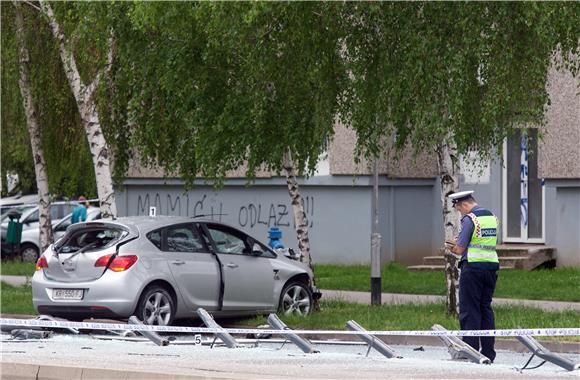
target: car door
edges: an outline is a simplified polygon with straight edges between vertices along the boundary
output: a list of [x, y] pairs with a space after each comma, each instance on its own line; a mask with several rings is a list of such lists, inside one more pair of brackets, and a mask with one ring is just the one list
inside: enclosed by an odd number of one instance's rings
[[212, 245], [222, 264], [224, 281], [223, 311], [240, 310], [272, 310], [277, 303], [274, 297], [274, 274], [271, 262], [271, 255], [253, 255], [250, 244], [254, 241], [242, 232], [223, 225], [207, 223], [204, 231], [210, 236]]
[[168, 227], [161, 230], [154, 231], [148, 234], [148, 238], [153, 242], [158, 239], [162, 239], [161, 249], [165, 256], [174, 279], [189, 309], [194, 310], [201, 307], [209, 311], [218, 309], [220, 286], [221, 281], [219, 267], [214, 255], [210, 253], [199, 232], [194, 224], [181, 224]]

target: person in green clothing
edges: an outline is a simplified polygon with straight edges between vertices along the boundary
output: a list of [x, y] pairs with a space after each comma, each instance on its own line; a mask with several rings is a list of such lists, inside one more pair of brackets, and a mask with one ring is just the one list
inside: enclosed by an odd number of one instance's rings
[[73, 212], [71, 218], [71, 224], [75, 224], [79, 222], [83, 222], [86, 221], [87, 217], [87, 210], [90, 205], [88, 201], [84, 196], [80, 196], [78, 199], [79, 205], [73, 209]]

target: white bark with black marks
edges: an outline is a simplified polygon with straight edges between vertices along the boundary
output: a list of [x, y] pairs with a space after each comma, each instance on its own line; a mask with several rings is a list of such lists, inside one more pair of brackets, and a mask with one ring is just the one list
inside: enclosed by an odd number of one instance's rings
[[19, 84], [31, 145], [35, 171], [39, 200], [39, 210], [40, 252], [44, 252], [53, 241], [52, 225], [51, 221], [49, 189], [47, 168], [41, 143], [41, 128], [38, 118], [37, 107], [32, 96], [29, 78], [29, 52], [26, 43], [24, 27], [24, 22], [20, 2], [14, 1], [16, 24], [16, 38], [18, 43], [19, 53]]
[[312, 262], [310, 252], [310, 245], [308, 233], [308, 223], [304, 209], [303, 201], [299, 191], [299, 186], [296, 177], [295, 169], [293, 163], [291, 152], [288, 150], [284, 155], [283, 162], [283, 166], [286, 175], [289, 195], [290, 195], [291, 203], [293, 209], [295, 225], [298, 242], [298, 246], [303, 256], [301, 261], [306, 262], [312, 269]]
[[70, 86], [76, 101], [88, 141], [93, 163], [101, 212], [104, 217], [117, 217], [117, 211], [110, 164], [109, 149], [100, 122], [94, 96], [96, 90], [104, 73], [111, 68], [113, 57], [113, 39], [109, 39], [109, 49], [106, 66], [99, 72], [88, 86], [83, 83], [77, 67], [75, 58], [71, 50], [67, 47], [65, 35], [53, 12], [51, 7], [46, 1], [41, 1], [42, 10], [47, 17], [53, 35], [58, 43], [61, 60]]
[[26, 118], [32, 151], [32, 156], [34, 163], [34, 171], [36, 175], [36, 186], [38, 189], [38, 214], [40, 234], [40, 252], [44, 252], [53, 242], [52, 229], [52, 223], [50, 219], [50, 199], [48, 187], [48, 174], [41, 143], [41, 139], [40, 124], [38, 118], [37, 108], [32, 95], [29, 77], [30, 69], [30, 55], [29, 55], [24, 32], [24, 20], [19, 2], [13, 1], [16, 17], [16, 39], [18, 42], [18, 58], [20, 75], [18, 83], [22, 97], [22, 104]]
[[[456, 145], [453, 142], [452, 137], [448, 137], [447, 141], [438, 145], [436, 149], [438, 160], [439, 175], [441, 187], [441, 198], [443, 213], [444, 237], [446, 241], [454, 241], [455, 237], [458, 236], [460, 223], [460, 214], [453, 206], [447, 195], [459, 190], [459, 162]], [[457, 316], [459, 308], [459, 280], [458, 257], [450, 251], [444, 245], [446, 286], [447, 290], [446, 299], [447, 313], [451, 315]]]

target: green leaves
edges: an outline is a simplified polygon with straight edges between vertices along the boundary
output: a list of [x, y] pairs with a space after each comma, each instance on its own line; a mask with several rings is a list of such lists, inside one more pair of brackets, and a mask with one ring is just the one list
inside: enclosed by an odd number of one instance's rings
[[[38, 106], [39, 118], [42, 131], [42, 145], [47, 163], [50, 193], [54, 195], [78, 196], [78, 194], [92, 195], [96, 193], [95, 181], [85, 136], [79, 120], [78, 111], [63, 71], [57, 48], [47, 25], [37, 10], [27, 5], [22, 5], [22, 9], [25, 20], [26, 37], [30, 55], [30, 63], [32, 67], [30, 78], [33, 96]], [[4, 178], [7, 171], [18, 172], [24, 193], [36, 191], [35, 175], [28, 133], [18, 86], [18, 67], [16, 46], [14, 42], [14, 12], [12, 4], [7, 3], [1, 7], [2, 25], [2, 111], [2, 174]]]
[[288, 3], [164, 3], [162, 8], [154, 3], [139, 3], [129, 12], [131, 24], [129, 35], [125, 35], [119, 59], [120, 65], [115, 81], [127, 84], [122, 90], [128, 106], [128, 117], [135, 125], [131, 138], [131, 146], [144, 158], [184, 177], [190, 185], [199, 174], [207, 179], [222, 180], [228, 172], [247, 162], [247, 177], [253, 177], [260, 168], [280, 170], [283, 153], [290, 147], [300, 170], [313, 170], [318, 156], [324, 149], [332, 134], [341, 82], [345, 76], [339, 54], [335, 23], [336, 7], [325, 3]]
[[[403, 148], [408, 141], [418, 151], [432, 148], [453, 132], [460, 154], [476, 147], [484, 155], [491, 155], [506, 135], [518, 126], [543, 123], [543, 107], [549, 99], [545, 88], [548, 69], [559, 46], [567, 51], [578, 51], [580, 17], [578, 4], [548, 3], [381, 3], [347, 10], [349, 15], [342, 17], [349, 32], [346, 39], [346, 57], [351, 75], [341, 113], [358, 133], [360, 151], [372, 156], [389, 145], [383, 147], [385, 135], [396, 134], [397, 148]], [[578, 66], [577, 60], [568, 67]]]

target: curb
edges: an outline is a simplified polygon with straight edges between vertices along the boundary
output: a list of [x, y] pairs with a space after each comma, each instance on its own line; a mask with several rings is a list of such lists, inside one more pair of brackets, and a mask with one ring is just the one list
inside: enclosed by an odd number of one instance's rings
[[114, 380], [128, 380], [132, 379], [137, 380], [200, 380], [204, 379], [221, 380], [232, 380], [251, 379], [247, 375], [241, 374], [222, 374], [216, 375], [204, 373], [188, 375], [184, 375], [156, 372], [145, 372], [137, 371], [115, 370], [100, 368], [92, 368], [61, 366], [39, 365], [19, 363], [8, 363], [2, 362], [0, 365], [0, 379], [21, 380], [60, 380], [64, 379], [71, 380], [99, 380], [103, 379]]

